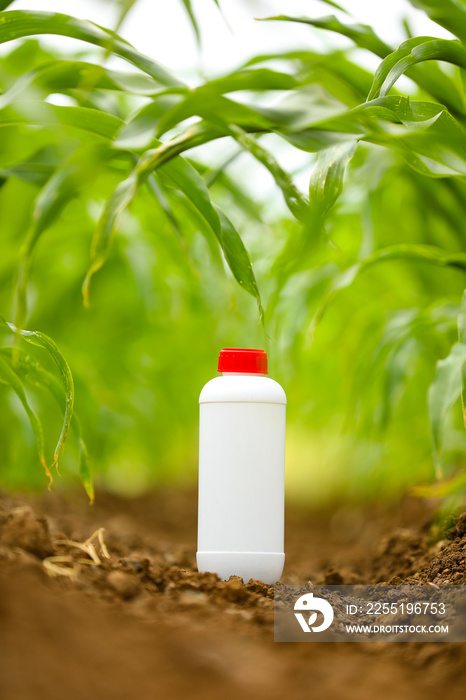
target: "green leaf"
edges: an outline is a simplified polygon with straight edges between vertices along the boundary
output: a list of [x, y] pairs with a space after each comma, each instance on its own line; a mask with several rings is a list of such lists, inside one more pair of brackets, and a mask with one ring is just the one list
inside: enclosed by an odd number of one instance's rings
[[391, 350], [386, 361], [383, 373], [381, 394], [378, 409], [376, 413], [377, 417], [377, 422], [381, 430], [386, 429], [388, 423], [392, 412], [397, 405], [404, 394], [407, 381], [412, 374], [416, 365], [416, 361], [420, 353], [420, 345], [415, 337], [410, 337], [403, 342], [399, 343]]
[[[14, 357], [15, 367], [15, 371], [22, 380], [36, 387], [48, 390], [62, 409], [63, 401], [63, 389], [60, 381], [51, 373], [43, 368], [36, 359], [30, 356], [21, 349], [9, 347], [0, 347], [0, 353], [8, 357], [11, 362]], [[71, 427], [77, 439], [79, 448], [80, 458], [80, 462], [79, 471], [81, 480], [92, 504], [94, 500], [94, 490], [92, 474], [87, 448], [82, 438], [81, 424], [74, 410], [71, 421]]]
[[360, 273], [372, 265], [387, 261], [404, 260], [433, 264], [442, 267], [452, 267], [466, 272], [466, 253], [455, 253], [451, 254], [435, 247], [426, 245], [400, 244], [380, 249], [373, 255], [357, 263], [338, 274], [331, 284], [327, 295], [313, 319], [312, 330], [314, 330], [323, 317], [328, 306], [338, 292], [351, 286]]
[[[172, 127], [175, 120], [187, 118], [188, 101], [192, 100], [190, 110], [196, 103], [199, 108], [194, 110], [200, 114], [220, 128], [222, 135], [229, 135], [236, 139], [243, 149], [249, 152], [263, 165], [268, 169], [283, 192], [286, 202], [293, 214], [299, 218], [304, 218], [307, 202], [293, 183], [291, 178], [276, 161], [271, 154], [258, 144], [256, 140], [246, 134], [238, 125], [238, 121], [242, 121], [245, 113], [245, 120], [250, 125], [254, 119], [256, 123], [253, 128], [258, 127], [273, 126], [272, 122], [246, 108], [229, 100], [222, 103], [226, 107], [226, 111], [215, 101], [206, 105], [199, 92], [196, 96], [192, 96], [165, 114], [159, 122], [159, 128], [160, 132]], [[121, 143], [120, 136], [116, 143]], [[241, 112], [240, 120], [237, 117]], [[234, 109], [235, 115], [230, 111]], [[250, 118], [253, 112], [254, 117]], [[239, 112], [235, 112], [238, 107]], [[123, 141], [126, 145], [128, 141]]]
[[[184, 6], [192, 25], [196, 38], [199, 48], [201, 44], [200, 28], [194, 12], [192, 6], [191, 0], [181, 0]], [[222, 15], [220, 4], [218, 0], [213, 0], [213, 1]]]
[[27, 124], [41, 126], [68, 126], [86, 131], [90, 134], [109, 140], [114, 139], [124, 123], [121, 119], [105, 112], [85, 107], [65, 106], [60, 106], [42, 102], [33, 102], [14, 102], [7, 108], [0, 111], [0, 128], [15, 125]]
[[32, 86], [37, 87], [47, 94], [61, 92], [67, 93], [73, 90], [87, 92], [95, 90], [115, 91], [147, 96], [156, 96], [166, 88], [161, 88], [159, 83], [144, 73], [128, 72], [111, 70], [103, 66], [82, 61], [62, 60], [56, 60], [42, 65], [38, 68], [18, 77], [10, 88], [0, 96], [0, 109], [5, 108]]
[[51, 148], [46, 147], [38, 150], [29, 158], [7, 168], [0, 168], [0, 177], [7, 178], [16, 178], [35, 185], [43, 186], [56, 168], [58, 164], [58, 158]]
[[99, 152], [100, 157], [98, 162], [94, 159], [89, 160], [85, 157], [88, 152], [86, 148], [81, 148], [62, 164], [58, 167], [39, 193], [35, 201], [32, 216], [31, 226], [25, 241], [20, 250], [19, 268], [16, 289], [16, 305], [15, 324], [19, 329], [24, 326], [27, 316], [27, 287], [29, 279], [29, 272], [34, 250], [41, 236], [57, 219], [66, 205], [79, 194], [84, 187], [89, 187], [99, 174], [102, 166], [107, 163], [107, 157], [111, 152], [108, 148], [105, 154], [101, 148]]
[[335, 8], [342, 12], [347, 13], [347, 10], [346, 10], [341, 6], [332, 0], [319, 0], [325, 4]]
[[281, 254], [274, 265], [274, 273], [280, 277], [280, 282], [271, 301], [272, 310], [278, 301], [280, 290], [290, 276], [300, 269], [305, 268], [308, 264], [310, 253], [315, 252], [322, 240], [326, 218], [337, 200], [342, 190], [345, 170], [355, 151], [357, 143], [354, 139], [346, 140], [342, 143], [320, 152], [310, 180], [309, 195], [309, 205], [301, 228], [294, 236], [290, 237]]
[[160, 120], [165, 113], [181, 101], [182, 95], [161, 95], [157, 99], [142, 107], [128, 123], [123, 125], [113, 143], [114, 147], [119, 149], [140, 150], [149, 148], [153, 142]]
[[348, 59], [344, 52], [336, 51], [323, 55], [309, 51], [298, 50], [271, 54], [262, 54], [252, 58], [244, 64], [245, 68], [259, 64], [278, 61], [290, 63], [298, 81], [303, 84], [317, 84], [325, 87], [326, 92], [337, 98], [340, 102], [352, 107], [365, 99], [372, 83], [372, 74]]
[[[191, 165], [178, 154], [184, 150], [217, 137], [218, 132], [201, 125], [166, 143], [159, 143], [158, 147], [146, 152], [128, 177], [118, 185], [106, 205], [97, 227], [92, 243], [90, 264], [83, 286], [84, 303], [89, 305], [89, 294], [92, 277], [103, 265], [106, 259], [111, 236], [118, 224], [120, 217], [134, 199], [141, 184], [145, 182], [151, 173], [158, 169], [172, 181], [185, 195], [189, 199], [209, 225], [219, 241], [230, 269], [243, 288], [255, 297], [262, 315], [260, 298], [249, 257], [239, 236], [228, 220], [223, 220], [228, 229], [224, 232], [219, 214], [212, 204], [208, 190], [202, 178]], [[235, 245], [231, 243], [237, 238]]]
[[[406, 131], [395, 133], [376, 131], [366, 134], [363, 138], [368, 141], [389, 147], [399, 152], [407, 161], [409, 165], [424, 175], [435, 177], [449, 175], [453, 176], [466, 174], [466, 135], [463, 127], [449, 113], [443, 106], [434, 103], [415, 101], [404, 98], [393, 97], [390, 103], [390, 96], [366, 103], [369, 115], [373, 107], [377, 110], [381, 107], [391, 111], [396, 119], [406, 127]], [[390, 119], [390, 115], [381, 111], [380, 117]]]
[[[305, 109], [294, 105], [291, 111], [287, 104], [284, 108], [263, 109], [252, 118], [250, 107], [244, 112], [245, 105], [241, 106], [242, 114], [239, 121], [243, 124], [242, 131], [273, 131], [300, 149], [312, 152], [325, 150], [334, 147], [346, 157], [345, 153], [358, 138], [391, 148], [399, 152], [411, 166], [423, 174], [435, 177], [466, 173], [466, 142], [464, 130], [443, 106], [431, 102], [413, 101], [405, 97], [390, 96], [372, 100], [344, 113], [327, 108], [331, 116], [323, 120], [319, 109], [309, 109], [309, 98]], [[132, 147], [141, 146], [151, 139], [156, 125], [160, 131], [173, 127], [178, 119], [187, 118], [191, 113], [188, 109], [188, 99], [164, 113], [160, 104], [152, 117], [146, 107], [134, 122], [123, 129], [114, 144], [118, 147]], [[219, 130], [215, 138], [228, 134], [234, 137], [233, 130], [239, 128], [233, 101], [226, 100], [226, 110], [216, 101], [208, 101], [204, 104], [198, 94], [189, 108], [201, 114]], [[384, 121], [394, 124], [400, 124], [407, 128], [398, 131], [384, 127]], [[280, 187], [285, 180], [273, 174]]]
[[215, 209], [219, 215], [221, 226], [219, 241], [227, 262], [235, 278], [241, 287], [248, 293], [256, 299], [261, 320], [263, 320], [263, 309], [261, 303], [260, 295], [249, 256], [241, 238], [232, 223], [220, 208], [215, 206]]
[[324, 217], [337, 200], [341, 193], [343, 188], [343, 180], [345, 171], [348, 164], [354, 154], [357, 144], [356, 140], [352, 139], [345, 143], [337, 145], [319, 152], [318, 158], [310, 180], [309, 193], [309, 199], [313, 207], [318, 211], [319, 215]]
[[57, 169], [36, 198], [32, 218], [32, 235], [27, 244], [28, 254], [33, 249], [43, 231], [47, 229], [56, 218], [66, 204], [72, 197], [76, 195], [80, 178], [77, 177], [79, 172], [78, 165], [74, 162], [68, 162]]
[[200, 31], [198, 23], [196, 17], [192, 8], [192, 4], [190, 0], [181, 0], [184, 6], [192, 25], [196, 38], [199, 47], [201, 42]]
[[15, 324], [18, 328], [22, 328], [27, 316], [27, 287], [29, 279], [29, 272], [33, 250], [42, 233], [47, 229], [66, 204], [76, 193], [76, 167], [68, 163], [64, 167], [58, 168], [43, 188], [36, 199], [33, 212], [31, 229], [20, 251], [20, 260], [15, 294], [16, 300]]
[[371, 90], [367, 100], [386, 95], [401, 75], [408, 69], [418, 63], [430, 60], [439, 60], [457, 65], [462, 68], [466, 68], [466, 49], [455, 41], [438, 39], [424, 36], [410, 39], [402, 43], [398, 49], [383, 60], [376, 72]]
[[426, 499], [442, 499], [457, 494], [466, 487], [466, 474], [459, 474], [449, 479], [438, 481], [432, 484], [420, 484], [413, 487], [410, 493], [415, 497]]
[[442, 478], [442, 463], [441, 456], [443, 441], [443, 431], [445, 419], [448, 411], [460, 396], [461, 392], [461, 379], [464, 366], [466, 362], [466, 345], [457, 342], [452, 348], [449, 356], [437, 362], [435, 378], [428, 390], [428, 407], [437, 478]]
[[425, 11], [432, 20], [463, 40], [466, 41], [466, 9], [462, 0], [409, 0], [412, 5], [417, 8]]
[[[150, 104], [143, 106], [131, 121], [121, 130], [116, 143], [116, 147], [133, 148], [147, 148], [155, 135], [159, 137], [184, 121], [194, 116], [198, 116], [214, 124], [243, 126], [246, 130], [269, 130], [275, 126], [274, 119], [269, 117], [268, 109], [242, 104], [225, 97], [224, 93], [248, 90], [255, 91], [284, 90], [288, 91], [296, 88], [299, 84], [295, 77], [285, 73], [262, 68], [253, 70], [241, 70], [224, 77], [208, 82], [197, 88], [188, 91], [180, 89], [162, 92]], [[309, 113], [309, 98], [304, 106]], [[271, 110], [273, 117], [277, 117], [277, 110]], [[289, 109], [283, 113], [288, 117]]]
[[460, 310], [458, 317], [458, 330], [459, 342], [466, 345], [466, 290], [462, 299]]
[[282, 285], [291, 274], [307, 264], [310, 252], [315, 251], [321, 241], [324, 228], [325, 220], [341, 193], [343, 186], [343, 180], [346, 168], [355, 151], [357, 142], [351, 139], [325, 150], [320, 151], [310, 179], [309, 194], [309, 203], [303, 217], [301, 230], [289, 239], [277, 261], [274, 268], [276, 275], [280, 271]]
[[[178, 220], [174, 213], [170, 203], [162, 187], [156, 177], [155, 173], [148, 177], [148, 187], [170, 223], [175, 233], [178, 237], [180, 241], [183, 241], [183, 246], [184, 248], [184, 243], [182, 231], [181, 231]], [[135, 162], [137, 162], [137, 158], [135, 156]]]
[[182, 82], [172, 75], [167, 69], [150, 58], [140, 53], [126, 41], [113, 32], [89, 21], [77, 19], [64, 14], [45, 12], [35, 12], [27, 10], [0, 12], [0, 44], [28, 36], [34, 36], [42, 34], [59, 35], [81, 40], [95, 45], [128, 61], [163, 85], [170, 86], [183, 86]]
[[43, 431], [40, 421], [29, 405], [24, 388], [18, 376], [15, 372], [1, 356], [0, 359], [0, 380], [10, 386], [16, 394], [24, 408], [32, 428], [34, 435], [38, 454], [41, 463], [49, 480], [49, 486], [53, 483], [53, 478], [45, 460]]
[[231, 163], [237, 159], [242, 152], [242, 148], [236, 151], [232, 153], [221, 165], [213, 169], [197, 161], [189, 160], [193, 166], [203, 177], [209, 190], [219, 183], [222, 190], [228, 192], [234, 200], [236, 204], [248, 218], [262, 223], [262, 208], [260, 202], [255, 199], [254, 193], [248, 192], [234, 179], [229, 176], [226, 171]]
[[27, 342], [48, 351], [59, 369], [62, 384], [65, 394], [65, 401], [64, 420], [61, 432], [54, 453], [54, 462], [58, 469], [58, 457], [64, 449], [66, 439], [70, 425], [73, 413], [74, 401], [74, 385], [71, 371], [67, 363], [56, 344], [50, 337], [39, 331], [29, 331], [16, 328], [13, 324], [9, 323], [0, 314], [0, 325], [16, 335], [21, 337]]
[[[457, 323], [459, 343], [463, 344], [466, 348], [466, 291], [464, 291]], [[463, 366], [461, 373], [461, 394], [463, 413], [463, 420], [466, 428], [466, 366]]]
[[[458, 307], [452, 304], [440, 304], [426, 309], [412, 308], [401, 308], [390, 314], [384, 326], [381, 339], [370, 354], [364, 353], [363, 347], [359, 348], [360, 361], [356, 365], [356, 371], [353, 379], [350, 405], [355, 406], [359, 404], [362, 416], [367, 415], [367, 425], [377, 425], [381, 432], [387, 427], [394, 410], [405, 395], [408, 380], [414, 377], [418, 369], [417, 364], [426, 355], [426, 340], [432, 336], [441, 340], [444, 335], [448, 343], [457, 321]], [[365, 338], [372, 349], [373, 345], [372, 339], [376, 334], [368, 333]], [[370, 397], [375, 391], [377, 396], [375, 410]]]
[[299, 220], [304, 220], [307, 215], [309, 204], [305, 198], [295, 185], [291, 177], [279, 164], [269, 151], [265, 149], [252, 137], [248, 135], [240, 129], [235, 127], [230, 127], [229, 130], [231, 134], [243, 149], [247, 151], [270, 172], [276, 183], [282, 191], [286, 204], [293, 215]]
[[344, 24], [333, 15], [313, 19], [305, 17], [293, 17], [286, 15], [280, 15], [271, 17], [264, 18], [264, 21], [285, 21], [306, 24], [318, 28], [338, 33], [352, 40], [358, 47], [366, 49], [382, 57], [391, 51], [391, 47], [377, 37], [374, 31], [369, 25], [357, 24]]
[[[412, 167], [425, 175], [435, 177], [449, 175], [464, 175], [466, 171], [466, 134], [459, 122], [455, 120], [443, 106], [432, 102], [415, 101], [399, 96], [389, 96], [375, 99], [358, 106], [352, 110], [328, 119], [311, 123], [299, 133], [276, 131], [284, 138], [303, 150], [310, 151], [320, 151], [334, 145], [344, 151], [346, 143], [351, 144], [355, 139], [363, 140], [390, 148], [400, 153]], [[387, 128], [384, 123], [404, 125], [402, 129]]]
[[246, 105], [241, 104], [223, 96], [210, 89], [209, 86], [203, 86], [190, 92], [187, 98], [173, 107], [161, 117], [158, 124], [157, 135], [159, 137], [182, 122], [194, 116], [198, 116], [216, 125], [233, 124], [247, 130], [269, 130], [274, 125], [267, 115], [261, 114], [258, 109], [254, 109]]
[[207, 222], [217, 237], [221, 232], [221, 225], [219, 217], [211, 201], [207, 187], [203, 179], [194, 168], [186, 160], [178, 156], [159, 166], [159, 170], [169, 178], [178, 189], [184, 193], [193, 204]]
[[[280, 16], [272, 19], [283, 20], [304, 23], [329, 31], [335, 32], [352, 40], [356, 46], [370, 51], [375, 55], [390, 63], [390, 56], [397, 54], [392, 48], [378, 37], [370, 26], [357, 24], [349, 25], [341, 22], [333, 16], [315, 19]], [[409, 77], [436, 99], [453, 111], [458, 112], [463, 115], [466, 113], [464, 103], [458, 95], [454, 80], [435, 65], [423, 66], [421, 70], [412, 64], [406, 68]], [[404, 42], [397, 51], [404, 51]], [[420, 38], [411, 39], [414, 45]], [[421, 37], [421, 41], [426, 39]]]
[[91, 506], [94, 502], [95, 498], [95, 494], [92, 470], [87, 447], [81, 436], [79, 424], [78, 422], [75, 427], [75, 433], [76, 431], [79, 447], [80, 459], [79, 474], [84, 488], [88, 496]]
[[226, 76], [209, 81], [196, 90], [206, 93], [213, 92], [220, 94], [225, 94], [244, 90], [259, 91], [270, 91], [291, 90], [296, 88], [301, 84], [297, 77], [284, 72], [273, 70], [266, 68], [258, 69], [242, 69], [234, 72]]
[[138, 0], [118, 0], [121, 7], [120, 13], [115, 27], [115, 31], [118, 31], [121, 26], [126, 18], [128, 14], [134, 6]]
[[138, 182], [137, 172], [134, 170], [131, 175], [118, 185], [107, 202], [103, 213], [98, 222], [91, 246], [90, 262], [87, 274], [83, 284], [83, 297], [85, 306], [89, 306], [89, 293], [91, 280], [94, 275], [103, 265], [106, 259], [111, 236], [118, 223], [120, 217], [133, 200], [137, 192]]

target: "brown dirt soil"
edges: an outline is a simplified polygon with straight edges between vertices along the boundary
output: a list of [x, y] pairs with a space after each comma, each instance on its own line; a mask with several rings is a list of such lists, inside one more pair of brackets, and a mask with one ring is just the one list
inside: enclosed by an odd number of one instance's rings
[[[195, 568], [196, 494], [191, 491], [166, 490], [134, 500], [99, 493], [95, 507], [89, 507], [83, 496], [51, 494], [38, 498], [0, 494], [0, 697], [4, 700], [105, 700], [203, 698], [285, 698], [390, 699], [463, 698], [466, 678], [466, 644], [403, 643], [337, 644], [274, 644], [273, 639], [273, 588], [258, 581], [243, 582], [235, 577], [223, 583], [213, 574], [199, 574]], [[406, 500], [395, 506], [364, 509], [342, 506], [319, 514], [297, 506], [288, 506], [284, 583], [437, 583], [466, 584], [466, 514], [453, 525], [443, 539], [433, 544], [430, 524], [433, 512], [419, 502]], [[98, 528], [105, 528], [101, 542], [98, 535], [88, 541]]]

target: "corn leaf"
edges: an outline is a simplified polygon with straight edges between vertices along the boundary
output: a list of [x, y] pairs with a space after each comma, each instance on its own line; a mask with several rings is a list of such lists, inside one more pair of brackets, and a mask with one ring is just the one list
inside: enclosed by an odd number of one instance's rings
[[408, 0], [412, 5], [417, 8], [425, 11], [432, 20], [460, 38], [462, 41], [466, 41], [466, 9], [462, 0]]
[[247, 134], [237, 127], [230, 127], [229, 131], [242, 148], [248, 152], [269, 171], [278, 186], [282, 191], [286, 204], [293, 215], [299, 220], [305, 220], [309, 205], [306, 199], [297, 188], [291, 177], [279, 164], [270, 152], [265, 149], [252, 137]]
[[115, 31], [118, 31], [121, 26], [126, 18], [128, 14], [134, 6], [138, 0], [118, 0], [121, 7], [117, 22], [115, 27]]
[[[458, 328], [458, 335], [459, 343], [466, 347], [466, 291], [464, 292], [462, 300], [457, 322]], [[464, 426], [466, 427], [466, 365], [463, 365], [461, 373], [461, 394], [463, 413]]]
[[26, 124], [41, 126], [68, 126], [82, 130], [99, 137], [110, 140], [114, 139], [124, 123], [121, 119], [105, 112], [85, 107], [55, 105], [44, 102], [37, 103], [25, 102], [14, 102], [4, 110], [0, 110], [0, 128]]
[[[380, 39], [370, 26], [358, 24], [349, 25], [341, 22], [333, 16], [315, 19], [305, 18], [296, 18], [285, 16], [280, 16], [272, 19], [304, 23], [325, 30], [335, 32], [352, 40], [357, 47], [371, 51], [375, 55], [390, 62], [389, 56], [396, 54], [391, 47]], [[408, 76], [436, 99], [443, 103], [451, 110], [464, 115], [466, 111], [463, 101], [457, 94], [457, 89], [453, 80], [436, 65], [424, 66], [420, 69], [412, 64], [406, 68]], [[411, 40], [415, 44], [419, 37]], [[398, 51], [402, 50], [403, 43]]]
[[346, 13], [347, 11], [341, 6], [332, 0], [320, 0], [321, 2], [334, 8], [337, 9], [342, 12]]
[[166, 112], [181, 101], [182, 95], [162, 95], [140, 109], [127, 124], [123, 124], [113, 144], [114, 148], [134, 150], [142, 150], [150, 147], [155, 137], [160, 120]]
[[159, 137], [180, 123], [195, 115], [215, 124], [233, 124], [247, 130], [270, 130], [274, 123], [265, 115], [261, 114], [258, 110], [234, 101], [203, 86], [193, 91], [186, 99], [173, 107], [160, 118], [157, 131], [157, 137]]
[[27, 10], [14, 10], [0, 13], [0, 44], [25, 37], [46, 34], [66, 36], [93, 44], [128, 61], [163, 85], [170, 86], [180, 86], [184, 84], [173, 76], [167, 69], [150, 58], [140, 53], [126, 41], [113, 32], [89, 21], [77, 19], [65, 14], [45, 12], [35, 12]]
[[27, 342], [43, 349], [47, 350], [58, 367], [65, 396], [65, 405], [63, 426], [55, 449], [54, 456], [55, 465], [58, 469], [58, 463], [59, 455], [63, 452], [73, 413], [74, 403], [74, 385], [71, 371], [67, 363], [55, 342], [50, 337], [39, 331], [30, 331], [16, 328], [13, 324], [9, 323], [0, 314], [0, 326], [5, 328], [16, 335], [21, 337]]
[[[201, 44], [200, 28], [196, 17], [193, 9], [191, 0], [181, 0], [189, 18], [193, 28], [196, 38], [199, 48]], [[214, 3], [221, 12], [220, 4], [218, 0], [213, 0]]]
[[227, 262], [236, 280], [244, 290], [256, 299], [258, 306], [261, 320], [263, 320], [263, 311], [258, 287], [255, 278], [249, 255], [238, 233], [232, 223], [220, 208], [214, 206], [215, 209], [219, 216], [221, 227], [218, 237]]
[[[466, 134], [460, 123], [451, 116], [445, 107], [436, 103], [411, 100], [405, 97], [388, 96], [369, 101], [349, 111], [326, 120], [311, 123], [300, 133], [277, 131], [281, 136], [301, 149], [312, 152], [339, 145], [344, 152], [345, 143], [350, 143], [356, 139], [381, 145], [399, 152], [415, 170], [430, 177], [463, 175], [466, 171]], [[403, 129], [387, 129], [383, 123], [403, 125]]]
[[31, 408], [28, 402], [26, 394], [22, 383], [18, 376], [15, 372], [1, 356], [0, 359], [0, 381], [8, 385], [17, 395], [26, 413], [32, 428], [35, 439], [38, 455], [41, 463], [49, 480], [49, 487], [54, 480], [45, 460], [44, 449], [44, 440], [42, 426], [37, 416]]
[[128, 177], [118, 185], [107, 203], [96, 230], [92, 244], [90, 265], [83, 286], [84, 303], [88, 305], [91, 279], [104, 263], [108, 252], [109, 242], [121, 216], [133, 200], [141, 184], [158, 168], [185, 194], [209, 225], [217, 238], [232, 272], [234, 276], [245, 290], [256, 298], [262, 316], [262, 310], [259, 293], [249, 257], [239, 235], [227, 219], [223, 219], [227, 230], [223, 231], [220, 216], [212, 204], [206, 185], [199, 174], [178, 153], [197, 143], [199, 138], [209, 140], [215, 138], [217, 131], [191, 130], [177, 139], [159, 145], [156, 149], [146, 152]]
[[466, 362], [466, 345], [457, 342], [452, 348], [449, 355], [445, 358], [437, 362], [435, 378], [428, 390], [428, 406], [432, 441], [433, 445], [436, 473], [438, 479], [442, 478], [442, 461], [443, 429], [446, 416], [449, 410], [461, 395], [461, 381], [463, 369]]
[[299, 50], [270, 54], [261, 54], [248, 60], [243, 67], [247, 68], [260, 64], [279, 61], [289, 63], [299, 82], [306, 85], [313, 84], [324, 85], [326, 91], [348, 106], [354, 106], [365, 99], [372, 83], [373, 75], [365, 69], [349, 60], [343, 51], [336, 51], [323, 55], [309, 51]]
[[318, 18], [314, 19], [305, 17], [293, 17], [286, 15], [275, 16], [264, 18], [264, 21], [285, 21], [306, 24], [318, 28], [338, 33], [352, 40], [358, 47], [366, 49], [379, 56], [384, 56], [391, 51], [391, 48], [376, 35], [373, 29], [369, 25], [357, 24], [344, 24], [333, 15]]
[[[88, 162], [84, 157], [86, 151], [82, 149], [75, 154], [58, 167], [39, 193], [34, 204], [31, 226], [25, 241], [20, 250], [20, 259], [16, 290], [16, 307], [15, 324], [18, 328], [22, 328], [27, 319], [27, 289], [30, 267], [34, 250], [42, 234], [54, 223], [70, 200], [77, 196], [84, 186], [88, 187], [99, 174], [101, 166], [107, 162], [107, 156], [111, 151], [104, 152], [100, 150], [100, 158], [97, 164], [93, 158], [88, 168]], [[88, 170], [84, 176], [84, 169]]]
[[192, 7], [192, 4], [190, 0], [182, 0], [183, 5], [190, 20], [195, 34], [198, 45], [199, 47], [201, 42], [200, 31], [198, 23]]
[[357, 142], [351, 139], [346, 143], [340, 144], [320, 152], [318, 158], [316, 165], [312, 173], [309, 189], [309, 199], [321, 216], [325, 216], [330, 209], [335, 203], [343, 188], [343, 179], [346, 167], [354, 154]]
[[0, 96], [0, 109], [4, 108], [16, 100], [32, 86], [39, 88], [47, 94], [61, 92], [67, 93], [73, 90], [79, 90], [85, 92], [100, 90], [130, 93], [136, 95], [155, 96], [166, 88], [161, 88], [159, 83], [143, 73], [117, 71], [108, 69], [103, 66], [81, 61], [62, 60], [58, 61], [52, 61], [18, 77], [10, 88]]
[[407, 380], [413, 373], [420, 351], [420, 344], [416, 338], [410, 337], [404, 342], [397, 344], [390, 352], [384, 367], [380, 400], [376, 414], [376, 421], [381, 431], [386, 429], [392, 413], [394, 411], [404, 394]]
[[51, 148], [41, 148], [30, 157], [15, 164], [10, 165], [10, 167], [0, 169], [0, 176], [6, 179], [11, 178], [17, 178], [38, 186], [43, 186], [47, 181], [59, 164], [57, 156]]
[[374, 81], [368, 97], [369, 101], [379, 96], [385, 96], [401, 75], [409, 68], [424, 61], [433, 60], [446, 61], [466, 70], [466, 49], [459, 42], [428, 37], [416, 37], [401, 44], [398, 50], [389, 55], [383, 60], [374, 77]]
[[41, 191], [36, 199], [33, 212], [33, 225], [32, 234], [27, 244], [28, 254], [32, 251], [43, 231], [46, 230], [61, 211], [65, 205], [77, 192], [77, 184], [79, 181], [77, 164], [69, 162], [57, 169]]
[[431, 484], [420, 484], [413, 487], [410, 493], [415, 497], [425, 499], [443, 499], [453, 495], [457, 494], [466, 487], [466, 474], [459, 474], [449, 479], [443, 479]]
[[309, 192], [309, 202], [307, 208], [303, 213], [301, 230], [288, 240], [281, 255], [277, 259], [274, 268], [276, 274], [280, 273], [282, 286], [290, 275], [307, 265], [310, 253], [315, 251], [321, 241], [326, 217], [331, 209], [335, 204], [342, 190], [345, 170], [355, 151], [357, 143], [354, 139], [346, 139], [343, 143], [320, 151], [310, 179]]
[[244, 68], [228, 75], [206, 82], [202, 88], [197, 88], [203, 93], [214, 92], [218, 94], [225, 94], [243, 90], [260, 91], [282, 91], [291, 90], [297, 88], [301, 83], [298, 77], [285, 72], [264, 68], [255, 69], [253, 70]]
[[[9, 347], [0, 347], [0, 353], [8, 358], [11, 363], [14, 359], [14, 371], [23, 381], [35, 387], [48, 390], [62, 409], [63, 401], [63, 389], [61, 383], [56, 376], [43, 368], [37, 360], [26, 353], [22, 349]], [[81, 426], [79, 419], [74, 410], [71, 420], [71, 428], [77, 438], [80, 456], [79, 474], [84, 487], [91, 503], [94, 501], [94, 489], [92, 473], [87, 448], [83, 440]]]
[[368, 258], [357, 263], [338, 274], [331, 284], [326, 297], [315, 315], [312, 326], [313, 331], [322, 318], [329, 304], [338, 292], [351, 286], [360, 273], [372, 266], [381, 262], [397, 260], [405, 260], [436, 265], [442, 267], [452, 267], [466, 272], [466, 253], [455, 253], [451, 254], [432, 246], [424, 245], [399, 244], [381, 249]]

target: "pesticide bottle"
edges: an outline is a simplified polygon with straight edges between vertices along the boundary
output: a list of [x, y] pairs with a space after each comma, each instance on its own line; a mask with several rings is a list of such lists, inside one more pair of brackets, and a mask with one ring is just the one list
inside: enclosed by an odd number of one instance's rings
[[267, 377], [267, 354], [262, 350], [226, 348], [220, 352], [218, 370], [223, 376], [214, 378], [205, 385], [200, 395], [199, 487], [197, 563], [199, 571], [216, 573], [225, 581], [232, 575], [240, 576], [246, 583], [251, 577], [270, 584], [280, 579], [284, 564], [284, 477], [286, 394], [278, 383]]

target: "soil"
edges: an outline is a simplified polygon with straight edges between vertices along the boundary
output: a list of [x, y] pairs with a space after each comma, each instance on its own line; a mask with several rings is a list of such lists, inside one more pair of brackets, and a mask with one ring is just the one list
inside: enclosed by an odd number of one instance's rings
[[[373, 699], [464, 698], [466, 675], [466, 644], [405, 643], [335, 644], [331, 643], [283, 644], [273, 643], [273, 588], [258, 581], [243, 582], [236, 577], [222, 583], [214, 574], [198, 574], [195, 564], [196, 492], [172, 489], [129, 500], [101, 492], [92, 508], [80, 495], [48, 494], [40, 497], [0, 494], [0, 697], [5, 700], [74, 700], [180, 698], [254, 698]], [[336, 506], [320, 513], [294, 504], [287, 508], [285, 583], [368, 583], [466, 584], [466, 514], [452, 522], [441, 535], [435, 531], [432, 508], [422, 502], [406, 499], [399, 503], [376, 507]]]

